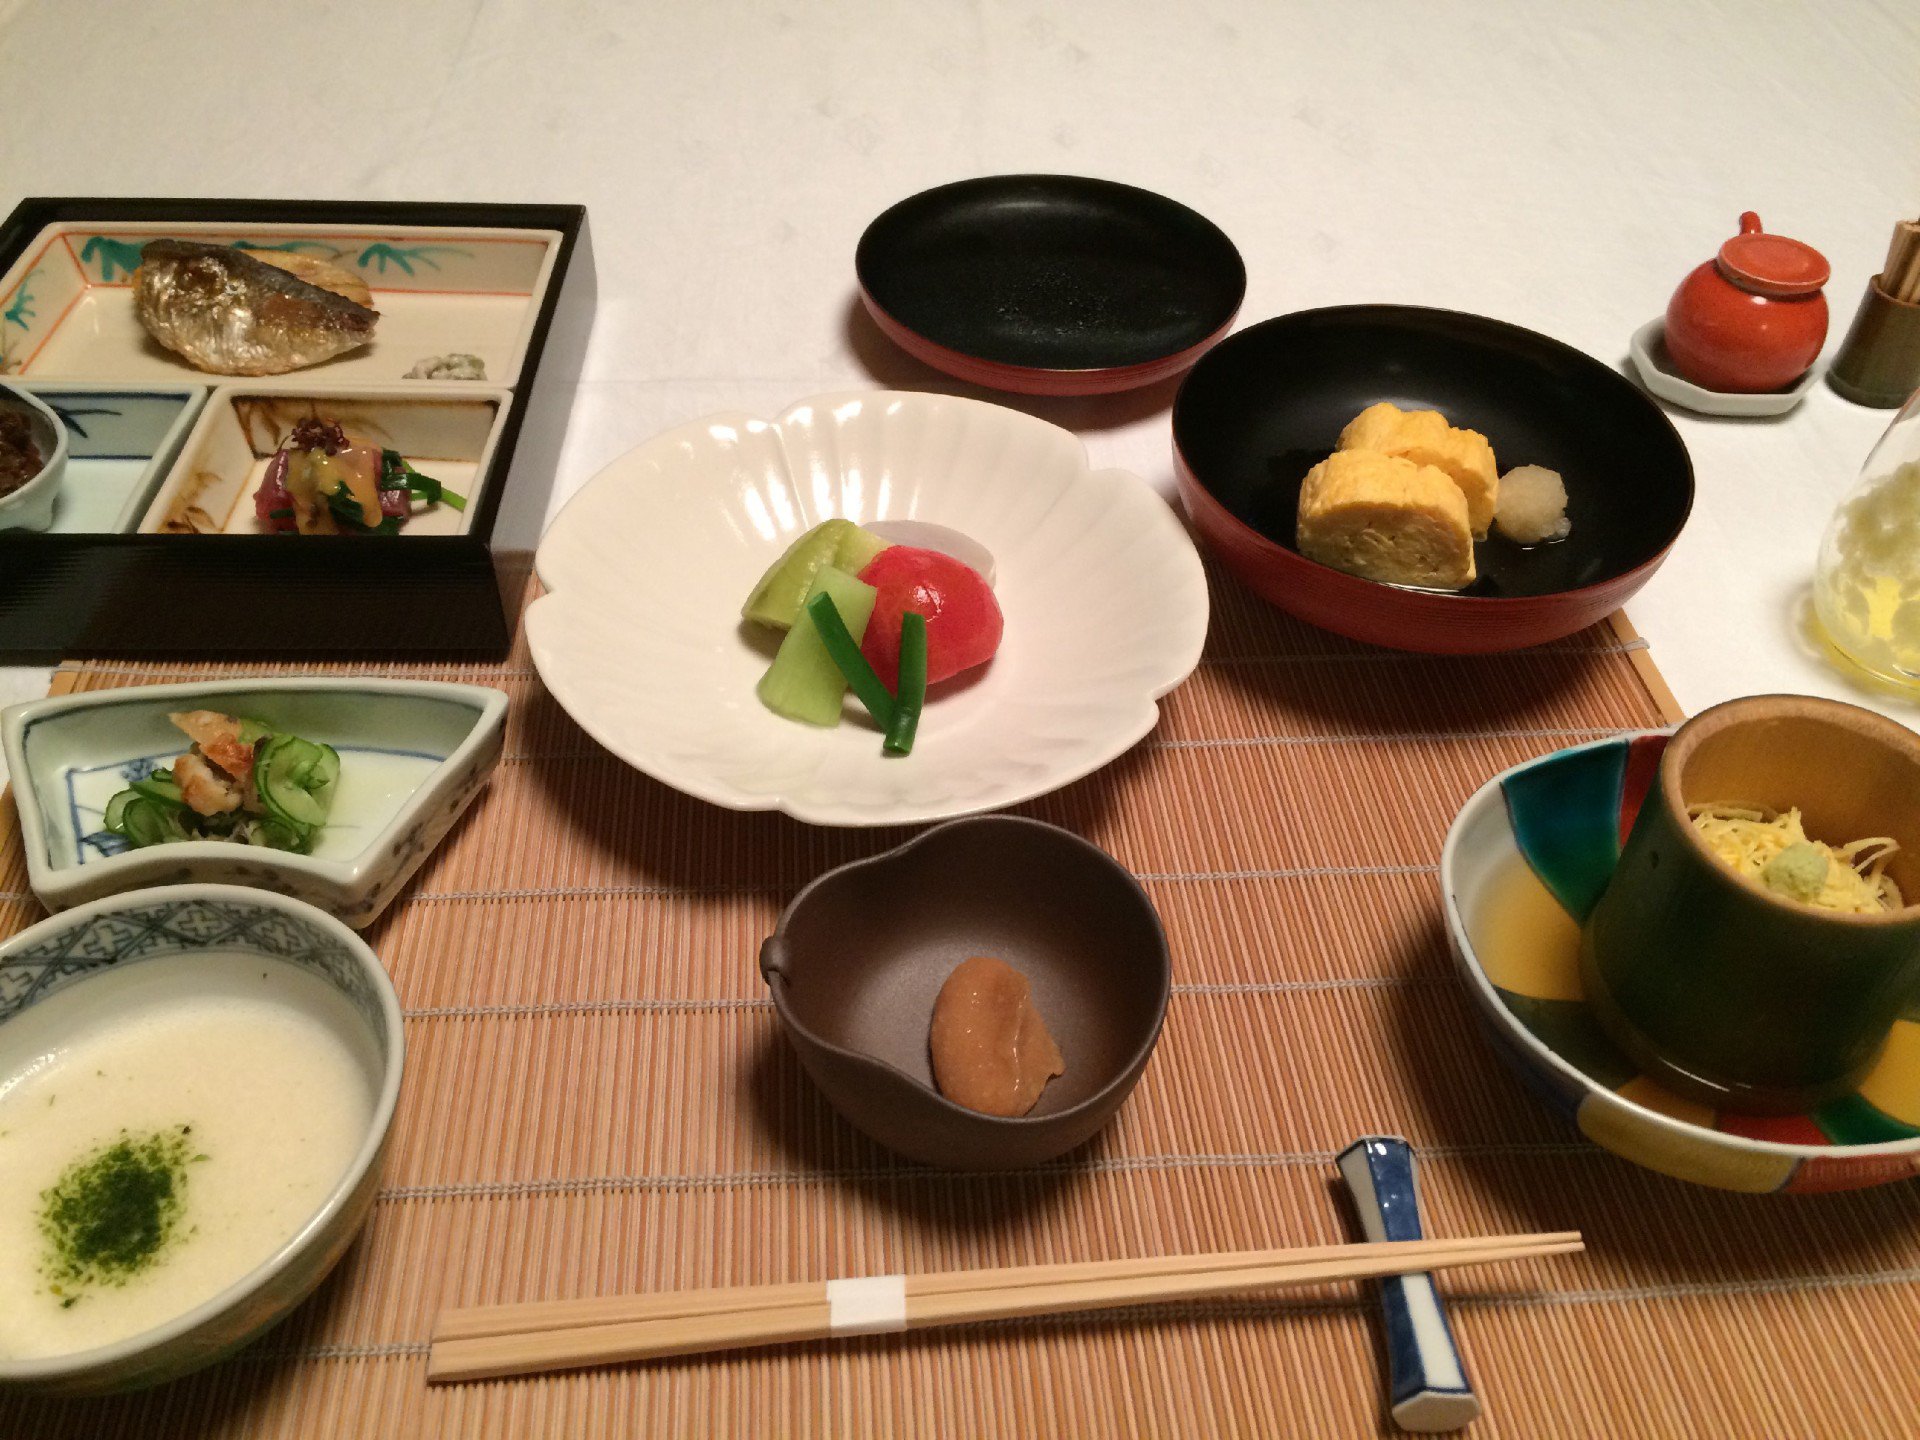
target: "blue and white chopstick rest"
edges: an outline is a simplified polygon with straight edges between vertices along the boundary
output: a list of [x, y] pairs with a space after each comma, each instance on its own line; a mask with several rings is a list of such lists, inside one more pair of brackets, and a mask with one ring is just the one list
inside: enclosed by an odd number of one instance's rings
[[[1379, 1281], [1386, 1331], [1392, 1417], [1402, 1429], [1423, 1432], [1455, 1431], [1471, 1423], [1480, 1412], [1430, 1274], [1389, 1277]], [[1336, 1164], [1354, 1200], [1366, 1238], [1371, 1242], [1424, 1239], [1411, 1147], [1398, 1137], [1364, 1136], [1337, 1157]]]

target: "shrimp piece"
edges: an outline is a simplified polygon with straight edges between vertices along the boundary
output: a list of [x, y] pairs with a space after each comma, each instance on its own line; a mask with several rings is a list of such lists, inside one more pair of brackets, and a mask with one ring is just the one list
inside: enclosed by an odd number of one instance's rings
[[210, 709], [169, 714], [170, 721], [193, 740], [202, 755], [244, 787], [251, 781], [254, 754], [254, 745], [241, 739], [241, 723], [237, 718]]
[[199, 815], [208, 816], [230, 813], [240, 809], [244, 796], [235, 782], [199, 755], [190, 753], [177, 758], [172, 768], [172, 775], [187, 805]]

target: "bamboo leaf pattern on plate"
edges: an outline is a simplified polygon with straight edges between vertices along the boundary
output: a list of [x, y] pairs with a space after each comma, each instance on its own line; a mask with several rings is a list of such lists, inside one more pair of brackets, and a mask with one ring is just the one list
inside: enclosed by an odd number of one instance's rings
[[344, 249], [313, 240], [294, 240], [269, 244], [240, 239], [232, 242], [232, 248], [250, 251], [298, 252], [307, 251], [319, 252], [330, 261], [338, 260], [347, 253]]
[[360, 269], [377, 268], [380, 273], [386, 273], [390, 264], [411, 277], [415, 274], [415, 262], [437, 271], [442, 267], [432, 257], [433, 253], [449, 254], [471, 259], [472, 251], [444, 245], [421, 245], [397, 247], [381, 241], [368, 246], [357, 258], [356, 264]]
[[101, 235], [95, 235], [86, 241], [79, 252], [82, 265], [97, 264], [102, 282], [112, 281], [118, 271], [130, 276], [141, 260], [142, 244]]
[[36, 313], [31, 307], [34, 299], [30, 287], [41, 272], [38, 267], [25, 276], [15, 291], [13, 302], [0, 316], [0, 322], [13, 325], [23, 330], [27, 329]]

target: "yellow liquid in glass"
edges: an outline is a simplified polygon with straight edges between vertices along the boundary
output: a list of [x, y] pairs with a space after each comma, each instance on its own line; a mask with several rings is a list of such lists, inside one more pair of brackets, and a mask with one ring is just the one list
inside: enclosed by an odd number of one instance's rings
[[1828, 535], [1815, 581], [1814, 600], [1821, 623], [1836, 646], [1861, 666], [1895, 683], [1920, 688], [1920, 462], [1909, 462], [1870, 484], [1843, 504]]
[[1902, 599], [1899, 584], [1880, 576], [1868, 587], [1823, 585], [1816, 600], [1822, 622], [1836, 645], [1860, 664], [1886, 678], [1910, 685], [1920, 685], [1920, 641], [1904, 640], [1905, 633], [1915, 628], [1912, 612], [1920, 612], [1920, 602]]

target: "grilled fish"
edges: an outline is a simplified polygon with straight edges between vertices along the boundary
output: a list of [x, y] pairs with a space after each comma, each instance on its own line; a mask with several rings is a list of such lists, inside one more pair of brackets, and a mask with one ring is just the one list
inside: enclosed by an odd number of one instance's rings
[[375, 310], [235, 248], [163, 238], [146, 244], [132, 281], [137, 315], [154, 339], [205, 372], [235, 375], [271, 375], [315, 365], [370, 342], [379, 315]]
[[365, 307], [372, 307], [371, 290], [363, 279], [329, 262], [299, 253], [267, 250], [249, 252], [250, 257], [284, 271], [310, 284], [332, 292]]

